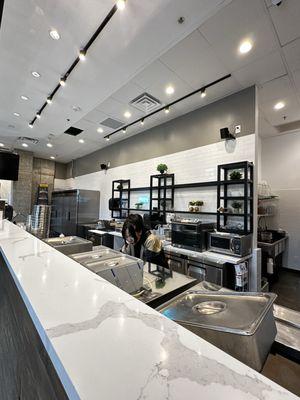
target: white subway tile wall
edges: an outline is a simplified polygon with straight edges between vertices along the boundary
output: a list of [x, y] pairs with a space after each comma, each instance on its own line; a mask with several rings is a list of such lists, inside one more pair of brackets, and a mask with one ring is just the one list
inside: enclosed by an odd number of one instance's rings
[[[61, 189], [76, 188], [81, 189], [100, 190], [100, 205], [99, 218], [110, 218], [111, 216], [108, 206], [108, 201], [111, 196], [112, 186], [112, 181], [119, 179], [131, 179], [131, 187], [142, 187], [150, 185], [150, 175], [157, 173], [156, 166], [160, 163], [167, 163], [170, 173], [175, 173], [175, 184], [208, 181], [212, 181], [217, 179], [217, 165], [222, 164], [240, 161], [255, 161], [255, 134], [239, 137], [235, 142], [230, 145], [224, 141], [156, 158], [149, 159], [142, 161], [113, 168], [106, 171], [101, 171], [65, 180], [55, 179], [55, 189]], [[216, 188], [204, 188], [202, 189], [176, 190], [175, 205], [175, 209], [183, 211], [187, 209], [188, 202], [191, 200], [204, 200], [203, 211], [216, 211]], [[131, 208], [143, 196], [150, 196], [146, 191], [132, 194], [131, 201]], [[147, 208], [146, 204], [143, 208]]]

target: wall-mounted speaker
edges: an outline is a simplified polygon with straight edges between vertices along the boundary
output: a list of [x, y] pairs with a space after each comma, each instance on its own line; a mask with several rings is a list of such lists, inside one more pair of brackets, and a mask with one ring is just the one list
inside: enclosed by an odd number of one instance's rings
[[224, 127], [226, 128], [221, 128], [220, 131], [220, 136], [222, 140], [234, 140], [237, 138], [232, 134], [231, 134], [228, 128], [229, 127]]

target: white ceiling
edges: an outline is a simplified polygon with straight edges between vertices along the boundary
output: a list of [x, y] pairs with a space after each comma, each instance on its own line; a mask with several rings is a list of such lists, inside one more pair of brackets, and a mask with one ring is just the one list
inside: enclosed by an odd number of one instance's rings
[[[259, 104], [264, 119], [273, 126], [300, 120], [300, 0], [283, 0], [281, 7], [273, 6], [269, 0], [154, 0], [148, 1], [128, 0], [124, 11], [118, 11], [104, 31], [89, 50], [86, 61], [79, 64], [68, 79], [67, 84], [55, 97], [52, 105], [47, 107], [32, 129], [27, 126], [29, 122], [58, 82], [59, 78], [68, 68], [77, 55], [80, 48], [85, 44], [114, 3], [110, 0], [77, 0], [76, 7], [72, 8], [67, 0], [61, 0], [54, 5], [46, 0], [11, 0], [5, 2], [0, 39], [1, 60], [0, 67], [0, 142], [18, 147], [22, 144], [16, 141], [17, 136], [39, 137], [40, 143], [29, 148], [38, 156], [47, 157], [54, 154], [58, 161], [67, 162], [133, 135], [254, 84], [259, 86]], [[174, 106], [169, 114], [160, 113], [148, 119], [143, 127], [139, 125], [130, 127], [125, 134], [121, 132], [114, 135], [108, 143], [103, 137], [112, 130], [104, 127], [104, 133], [97, 133], [98, 124], [108, 117], [127, 123], [143, 116], [143, 113], [128, 104], [131, 100], [146, 91], [165, 104], [229, 73], [233, 74], [231, 78], [209, 89], [205, 99], [195, 96]], [[242, 56], [237, 50], [242, 39], [251, 39], [254, 45], [252, 51]], [[63, 133], [71, 125], [85, 130], [75, 139]], [[55, 27], [61, 35], [61, 39], [57, 41], [50, 39], [48, 32]], [[286, 107], [278, 112], [272, 108], [278, 100], [286, 102]], [[52, 150], [45, 147], [50, 133], [54, 135]], [[172, 84], [175, 89], [174, 95], [166, 95], [165, 87]], [[33, 69], [41, 72], [41, 78], [36, 79], [31, 76]], [[128, 109], [132, 115], [128, 121], [123, 115]], [[176, 23], [180, 15], [185, 18], [184, 24]], [[27, 102], [20, 99], [21, 94], [30, 98]], [[79, 106], [81, 110], [74, 112], [72, 106]], [[85, 144], [78, 143], [78, 138], [84, 138]], [[13, 111], [22, 114], [19, 118], [14, 116]]]

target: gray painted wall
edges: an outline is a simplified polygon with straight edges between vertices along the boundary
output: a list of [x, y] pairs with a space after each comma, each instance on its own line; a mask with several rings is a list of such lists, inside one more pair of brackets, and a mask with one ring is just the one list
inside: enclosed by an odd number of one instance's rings
[[214, 143], [220, 141], [220, 128], [227, 127], [231, 129], [236, 125], [241, 125], [242, 129], [241, 136], [255, 133], [255, 87], [250, 87], [213, 103], [148, 130], [142, 133], [97, 151], [74, 161], [72, 172], [71, 163], [68, 166], [68, 172], [67, 177], [83, 175], [99, 171], [101, 162], [110, 161], [112, 167], [123, 165], [155, 157], [159, 157], [168, 154]]
[[55, 162], [55, 178], [58, 179], [66, 179], [67, 177], [67, 170], [68, 164], [61, 163], [57, 162]]

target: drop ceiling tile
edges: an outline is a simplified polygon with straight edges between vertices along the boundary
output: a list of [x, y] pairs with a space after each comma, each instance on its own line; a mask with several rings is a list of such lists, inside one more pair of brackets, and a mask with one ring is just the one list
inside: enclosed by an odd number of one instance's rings
[[[241, 0], [234, 0], [218, 13], [203, 24], [199, 29], [201, 33], [212, 46], [217, 53], [220, 59], [229, 70], [234, 71], [277, 49], [278, 45], [266, 10], [261, 0], [253, 0], [249, 1]], [[247, 54], [240, 54], [238, 49], [242, 41], [247, 39], [251, 40], [253, 43], [253, 49]]]
[[162, 56], [160, 58], [161, 61], [194, 89], [196, 89], [220, 77], [229, 73], [227, 69], [222, 64], [214, 52], [212, 48], [203, 37], [197, 29], [193, 33], [183, 40]]
[[[194, 89], [174, 74], [172, 73], [169, 78], [164, 84], [158, 83], [148, 88], [147, 91], [148, 92], [157, 99], [163, 104], [167, 104], [177, 99], [182, 97], [187, 94], [192, 92]], [[174, 89], [174, 93], [169, 96], [166, 92], [166, 88], [171, 85]]]
[[98, 125], [99, 123], [108, 117], [108, 115], [100, 111], [99, 109], [95, 108], [95, 109], [91, 111], [86, 115], [84, 116], [84, 120], [86, 120], [93, 123]]
[[[288, 44], [283, 47], [283, 50], [285, 58], [290, 70], [293, 71], [300, 70], [300, 38]], [[300, 27], [299, 30], [300, 32]]]
[[282, 45], [284, 45], [289, 42], [295, 39], [300, 37], [299, 20], [300, 22], [300, 4], [299, 0], [284, 0], [280, 6], [273, 6], [269, 8], [269, 11], [272, 19], [280, 41]]
[[133, 82], [131, 81], [122, 87], [110, 97], [124, 104], [128, 104], [135, 98], [140, 95], [144, 92], [144, 89]]
[[[143, 116], [143, 113], [139, 111], [130, 105], [127, 104], [116, 100], [112, 97], [110, 97], [101, 104], [98, 108], [99, 109], [109, 117], [117, 120], [124, 123], [125, 124], [129, 123], [134, 120]], [[131, 114], [131, 116], [128, 120], [124, 115], [124, 114], [128, 110]]]
[[288, 75], [275, 79], [262, 85], [259, 89], [259, 104], [263, 104], [269, 102], [273, 102], [275, 105], [275, 102], [281, 101], [282, 98], [288, 98], [295, 95], [294, 94], [289, 76]]
[[285, 102], [286, 105], [284, 109], [280, 110], [274, 110], [274, 102], [268, 102], [261, 105], [264, 114], [270, 123], [275, 126], [295, 121], [300, 120], [300, 108], [296, 96], [292, 96], [288, 97], [281, 97], [280, 99]]
[[233, 75], [239, 83], [245, 87], [247, 87], [255, 84], [260, 85], [286, 74], [287, 72], [279, 51], [274, 52], [266, 55], [234, 72]]

